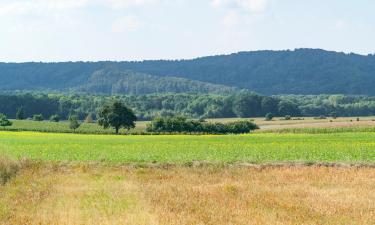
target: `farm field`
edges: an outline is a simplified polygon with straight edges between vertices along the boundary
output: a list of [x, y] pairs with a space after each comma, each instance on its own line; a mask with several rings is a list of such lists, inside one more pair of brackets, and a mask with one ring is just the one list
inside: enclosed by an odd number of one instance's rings
[[[251, 118], [261, 129], [255, 132], [275, 132], [298, 133], [304, 133], [351, 132], [375, 132], [375, 117], [358, 117], [360, 121], [357, 121], [357, 117], [343, 117], [335, 119], [317, 119], [306, 117], [299, 120], [285, 120], [282, 118], [275, 118], [271, 121], [265, 121], [264, 118]], [[8, 131], [31, 131], [57, 133], [72, 133], [72, 131], [69, 127], [69, 123], [65, 121], [58, 122], [58, 123], [46, 121], [14, 120], [12, 120], [13, 126], [3, 128]], [[104, 129], [96, 123], [82, 123], [80, 127], [76, 131], [76, 133], [89, 134], [114, 134], [114, 129]], [[138, 134], [146, 132], [146, 125], [151, 122], [147, 121], [140, 121], [136, 123], [136, 128], [129, 131], [123, 129], [119, 131], [122, 134]], [[247, 119], [233, 118], [224, 118], [222, 119], [206, 119], [210, 122], [221, 122], [223, 123], [241, 120], [245, 120]]]
[[373, 224], [375, 213], [375, 170], [368, 168], [289, 167], [274, 168], [270, 167], [261, 169], [236, 167], [230, 168], [207, 167], [195, 168], [177, 167], [163, 168], [145, 168], [92, 166], [83, 164], [74, 166], [30, 164], [5, 186], [0, 186], [0, 224], [153, 224], [213, 224], [217, 225], [238, 224]]
[[[5, 130], [12, 131], [35, 131], [39, 132], [62, 133], [70, 133], [74, 132], [69, 128], [69, 123], [65, 121], [61, 121], [57, 123], [56, 122], [44, 121], [19, 120], [18, 120], [12, 120], [13, 125], [9, 127], [5, 127]], [[97, 134], [113, 134], [115, 130], [111, 129], [104, 129], [96, 123], [82, 123], [80, 127], [76, 131], [76, 133]], [[136, 123], [136, 128], [130, 131], [130, 133], [143, 132], [145, 131], [147, 122], [140, 121]], [[122, 129], [119, 133], [124, 134], [128, 132]]]
[[280, 162], [332, 162], [355, 163], [375, 163], [375, 133], [356, 132], [352, 133], [308, 134], [276, 134], [272, 133], [240, 135], [227, 135], [223, 136], [211, 135], [158, 135], [136, 136], [100, 135], [39, 133], [31, 132], [0, 132], [0, 154], [7, 155], [17, 158], [25, 157], [35, 159], [49, 161], [82, 161], [87, 162], [98, 161], [110, 163], [132, 163], [139, 164], [158, 163], [188, 164], [198, 160], [211, 163], [227, 163], [242, 162], [257, 163]]

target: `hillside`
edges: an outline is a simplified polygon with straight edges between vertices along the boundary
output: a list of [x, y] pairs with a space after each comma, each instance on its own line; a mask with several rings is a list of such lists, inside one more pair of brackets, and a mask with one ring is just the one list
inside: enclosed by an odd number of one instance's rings
[[[0, 63], [0, 89], [9, 91], [20, 90], [81, 90], [94, 93], [132, 93], [175, 92], [224, 92], [232, 89], [228, 87], [235, 87], [239, 89], [247, 89], [264, 94], [344, 94], [375, 95], [375, 55], [366, 56], [353, 54], [347, 54], [314, 49], [299, 49], [294, 51], [269, 51], [241, 52], [236, 54], [206, 57], [189, 60], [159, 60], [136, 62], [76, 62], [54, 63]], [[133, 75], [118, 76], [119, 71], [125, 72], [130, 70], [135, 71]], [[97, 73], [105, 68], [106, 73]], [[143, 91], [135, 91], [140, 86]], [[217, 86], [212, 84], [225, 85]]]
[[141, 94], [164, 93], [228, 93], [235, 92], [236, 89], [222, 85], [218, 85], [174, 77], [159, 77], [146, 74], [129, 71], [124, 71], [113, 69], [105, 69], [96, 71], [89, 77], [88, 82], [81, 86], [72, 89], [81, 92], [107, 94]]

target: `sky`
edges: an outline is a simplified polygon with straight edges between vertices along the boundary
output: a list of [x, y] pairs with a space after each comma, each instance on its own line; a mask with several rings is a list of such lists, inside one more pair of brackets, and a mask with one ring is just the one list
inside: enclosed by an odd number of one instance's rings
[[42, 61], [46, 62], [67, 61], [95, 61], [110, 60], [121, 61], [153, 59], [186, 59], [210, 55], [227, 54], [242, 51], [267, 50], [280, 50], [300, 48], [318, 48], [348, 53], [369, 54], [375, 53], [375, 0], [370, 0], [0, 0], [0, 62], [11, 62]]

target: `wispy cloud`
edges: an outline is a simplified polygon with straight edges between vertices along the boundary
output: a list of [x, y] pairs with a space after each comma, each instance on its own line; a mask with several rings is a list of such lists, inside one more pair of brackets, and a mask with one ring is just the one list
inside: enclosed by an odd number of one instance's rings
[[117, 33], [119, 33], [131, 30], [135, 30], [143, 25], [143, 24], [137, 17], [133, 16], [124, 16], [114, 21], [111, 28], [112, 32]]
[[211, 5], [215, 8], [219, 9], [224, 10], [225, 14], [222, 22], [224, 26], [231, 27], [237, 25], [241, 23], [250, 23], [262, 17], [262, 16], [267, 10], [269, 4], [269, 0], [211, 0]]
[[236, 9], [245, 11], [249, 13], [260, 13], [264, 12], [267, 8], [269, 1], [270, 0], [211, 0], [211, 3], [213, 7], [218, 8], [222, 7], [223, 8], [227, 8], [232, 10]]

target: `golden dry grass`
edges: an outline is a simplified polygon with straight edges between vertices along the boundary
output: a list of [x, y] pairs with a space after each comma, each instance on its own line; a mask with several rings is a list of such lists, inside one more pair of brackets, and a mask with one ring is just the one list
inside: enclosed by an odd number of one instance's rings
[[43, 165], [30, 168], [23, 171], [14, 179], [5, 186], [0, 187], [0, 220], [2, 224], [202, 224], [375, 224], [375, 170], [370, 168], [285, 167], [268, 167], [261, 169], [251, 168], [207, 166], [196, 168], [172, 167], [167, 169], [91, 166], [86, 165], [76, 166], [47, 166]]

